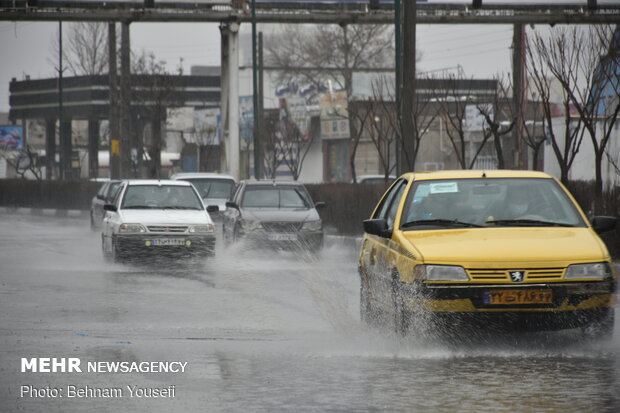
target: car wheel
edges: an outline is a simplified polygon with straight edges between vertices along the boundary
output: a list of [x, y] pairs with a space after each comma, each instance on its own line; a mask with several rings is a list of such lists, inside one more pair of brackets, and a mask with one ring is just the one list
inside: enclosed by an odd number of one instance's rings
[[582, 327], [582, 333], [586, 339], [597, 340], [609, 340], [613, 338], [615, 319], [615, 310], [612, 308], [607, 309], [606, 313], [601, 319], [586, 326]]
[[410, 317], [404, 307], [402, 285], [397, 270], [393, 269], [392, 273], [391, 282], [392, 286], [391, 293], [394, 311], [394, 331], [401, 336], [406, 336], [409, 329], [409, 323]]

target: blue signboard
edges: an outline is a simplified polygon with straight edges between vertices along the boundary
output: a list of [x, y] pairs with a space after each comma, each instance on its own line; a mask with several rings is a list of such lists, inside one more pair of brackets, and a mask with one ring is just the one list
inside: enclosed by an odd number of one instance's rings
[[23, 126], [0, 126], [0, 149], [18, 149], [22, 148], [23, 144]]

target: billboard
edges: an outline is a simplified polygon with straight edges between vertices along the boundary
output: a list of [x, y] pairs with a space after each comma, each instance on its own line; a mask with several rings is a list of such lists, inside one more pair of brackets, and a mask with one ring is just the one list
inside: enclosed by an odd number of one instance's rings
[[22, 148], [23, 144], [23, 126], [0, 126], [0, 149], [18, 149]]
[[349, 138], [348, 100], [346, 91], [340, 91], [338, 92], [330, 92], [322, 94], [319, 101], [320, 111], [321, 133], [322, 139], [344, 139]]

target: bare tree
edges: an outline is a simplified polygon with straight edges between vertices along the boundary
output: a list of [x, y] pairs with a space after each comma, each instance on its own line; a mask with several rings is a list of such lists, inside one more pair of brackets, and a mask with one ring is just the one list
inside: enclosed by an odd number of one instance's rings
[[392, 159], [395, 138], [397, 133], [395, 128], [389, 118], [390, 116], [394, 116], [394, 110], [386, 110], [382, 96], [375, 92], [375, 97], [368, 99], [366, 103], [370, 116], [367, 129], [367, 134], [370, 139], [376, 148], [381, 168], [386, 182], [396, 166]]
[[5, 147], [0, 147], [0, 158], [5, 159], [6, 163], [12, 167], [16, 172], [17, 175], [22, 179], [27, 179], [29, 174], [37, 180], [41, 180], [42, 176], [41, 165], [38, 158], [38, 154], [36, 152], [29, 144], [24, 147], [16, 150]]
[[[471, 135], [473, 132], [467, 131], [466, 122], [466, 111], [468, 106], [474, 106], [479, 105], [478, 99], [473, 90], [473, 79], [467, 79], [458, 74], [446, 73], [445, 77], [440, 78], [441, 85], [433, 89], [434, 98], [439, 106], [440, 115], [444, 120], [447, 126], [446, 133], [454, 150], [458, 163], [462, 169], [471, 169], [475, 164], [476, 160], [487, 142], [492, 134], [483, 134], [481, 142], [476, 143]], [[467, 148], [471, 149], [471, 156], [467, 155]]]
[[281, 138], [279, 144], [282, 150], [283, 159], [290, 171], [295, 181], [299, 179], [305, 159], [313, 142], [314, 133], [309, 133], [307, 137], [303, 136], [298, 127], [290, 118], [287, 114], [280, 121]]
[[[400, 117], [395, 104], [396, 97], [395, 96], [393, 82], [384, 76], [372, 83], [374, 100], [382, 105], [385, 118], [389, 125], [390, 130], [394, 132], [396, 142], [400, 143], [399, 148], [404, 154], [405, 165], [407, 170], [414, 171], [422, 140], [430, 129], [439, 114], [438, 111], [430, 107], [433, 103], [426, 94], [420, 93], [415, 94], [411, 109], [408, 113], [404, 113]], [[407, 137], [402, 136], [403, 126], [405, 122], [412, 127]], [[422, 76], [418, 78], [418, 84], [430, 83], [431, 79], [427, 76]], [[409, 145], [405, 144], [405, 139], [411, 140], [413, 144]]]
[[357, 151], [359, 144], [369, 125], [372, 115], [372, 111], [368, 109], [368, 108], [363, 101], [355, 101], [350, 104], [348, 113], [351, 120], [351, 129], [352, 133], [350, 137], [351, 145], [349, 156], [349, 162], [352, 180], [355, 184], [357, 181], [357, 176], [355, 162]]
[[[520, 118], [521, 120], [521, 129], [523, 132], [522, 137], [523, 141], [532, 151], [532, 169], [537, 171], [539, 160], [540, 152], [546, 140], [546, 135], [547, 125], [540, 102], [530, 102], [532, 103], [525, 102], [527, 108], [523, 112], [527, 114], [527, 121], [525, 116]], [[532, 109], [528, 110], [527, 111], [528, 107]]]
[[[168, 108], [183, 106], [182, 95], [176, 90], [180, 82], [181, 70], [176, 74], [168, 72], [165, 61], [156, 59], [153, 53], [142, 52], [139, 56], [134, 57], [133, 71], [135, 74], [132, 81], [132, 99], [143, 112], [137, 115], [151, 121], [151, 140], [147, 143], [146, 148], [150, 162], [147, 172], [148, 177], [157, 178], [161, 177], [161, 152], [163, 148], [163, 141], [162, 126], [166, 121], [168, 113]], [[143, 145], [139, 143], [140, 152]], [[142, 158], [141, 153], [138, 159]]]
[[[574, 70], [580, 55], [574, 50], [566, 48], [562, 43], [566, 41], [566, 37], [562, 36], [554, 41], [549, 41], [540, 34], [535, 33], [534, 38], [527, 40], [527, 69], [529, 77], [540, 98], [544, 116], [544, 122], [547, 127], [547, 133], [560, 168], [560, 179], [565, 185], [568, 181], [569, 172], [582, 143], [584, 134], [584, 130], [580, 116], [575, 122], [571, 117], [571, 105], [570, 94], [565, 87], [576, 88], [577, 84], [573, 81], [563, 86], [561, 110], [557, 110], [558, 106], [552, 101], [551, 92], [551, 77], [557, 73], [565, 73], [567, 79], [574, 79]], [[553, 119], [561, 113], [564, 119], [564, 134], [561, 139], [556, 134]], [[551, 68], [552, 64], [554, 66], [553, 73]]]
[[[63, 64], [74, 76], [85, 75], [99, 75], [107, 72], [108, 64], [108, 27], [107, 23], [95, 22], [77, 22], [68, 24], [68, 29], [63, 39]], [[59, 43], [57, 34], [51, 39], [52, 44], [51, 51], [53, 64], [58, 67]]]
[[[612, 50], [613, 26], [589, 26], [585, 28], [572, 26], [567, 28], [555, 28], [547, 42], [542, 42], [540, 34], [536, 35], [535, 41], [552, 74], [560, 83], [569, 101], [581, 119], [582, 125], [590, 137], [594, 152], [595, 162], [595, 199], [601, 199], [603, 190], [602, 173], [602, 163], [606, 148], [620, 110], [620, 91], [618, 87], [617, 68], [620, 63], [620, 56], [617, 50]], [[597, 133], [598, 125], [603, 129]]]
[[263, 127], [264, 129], [261, 138], [262, 151], [265, 177], [272, 179], [276, 179], [277, 170], [284, 161], [283, 149], [281, 145], [281, 141], [282, 137], [280, 127], [279, 110], [266, 110]]
[[[477, 104], [476, 106], [479, 112], [484, 118], [487, 126], [483, 131], [484, 137], [484, 141], [492, 137], [497, 160], [497, 165], [498, 169], [505, 169], [506, 166], [501, 138], [511, 133], [516, 123], [516, 115], [511, 104], [505, 104], [512, 88], [510, 77], [501, 75], [496, 77], [498, 87], [491, 104]], [[507, 123], [502, 123], [501, 119], [505, 119]]]
[[314, 85], [318, 92], [329, 80], [341, 90], [346, 90], [350, 97], [352, 90], [352, 74], [357, 70], [365, 68], [380, 68], [385, 66], [387, 62], [394, 62], [393, 27], [385, 25], [316, 25], [309, 28], [297, 25], [286, 25], [281, 33], [272, 36], [266, 44], [266, 64], [278, 68], [277, 79], [280, 84]]

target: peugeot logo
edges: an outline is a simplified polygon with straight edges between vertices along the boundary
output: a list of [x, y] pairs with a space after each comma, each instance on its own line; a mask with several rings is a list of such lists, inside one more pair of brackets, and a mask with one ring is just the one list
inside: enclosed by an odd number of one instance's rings
[[518, 270], [520, 271], [509, 271], [510, 279], [511, 277], [512, 282], [522, 282], [524, 279], [525, 275], [525, 271], [524, 271]]

